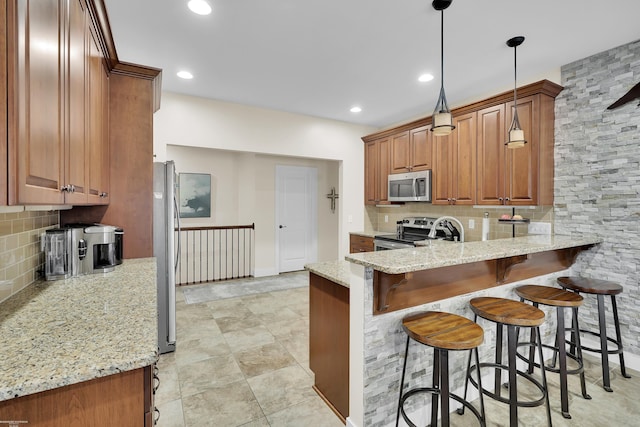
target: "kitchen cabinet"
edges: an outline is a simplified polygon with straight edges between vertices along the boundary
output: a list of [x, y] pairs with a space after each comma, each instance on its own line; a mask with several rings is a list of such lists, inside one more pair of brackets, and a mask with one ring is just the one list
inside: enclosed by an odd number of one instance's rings
[[105, 180], [101, 178], [99, 191], [91, 188], [91, 180], [94, 173], [90, 162], [98, 148], [91, 145], [106, 142], [104, 135], [99, 142], [91, 141], [90, 128], [106, 107], [107, 99], [96, 92], [106, 90], [93, 87], [97, 82], [92, 76], [92, 47], [88, 42], [93, 27], [86, 0], [44, 0], [40, 1], [12, 0], [6, 2], [7, 24], [7, 72], [8, 86], [15, 89], [6, 93], [7, 107], [8, 175], [6, 204], [83, 204], [105, 202], [91, 197], [92, 190], [106, 193]]
[[369, 252], [374, 251], [374, 238], [366, 236], [351, 234], [350, 237], [350, 253]]
[[88, 154], [86, 164], [89, 165], [87, 173], [88, 177], [88, 203], [94, 205], [109, 204], [109, 172], [110, 160], [108, 132], [109, 113], [108, 109], [109, 95], [109, 82], [108, 73], [104, 65], [104, 56], [100, 49], [95, 30], [91, 28], [87, 34], [89, 53], [88, 59], [89, 83], [87, 90], [89, 95], [88, 110], [89, 114], [88, 127]]
[[365, 204], [370, 205], [375, 205], [383, 202], [387, 202], [388, 194], [388, 185], [387, 180], [390, 170], [390, 142], [389, 138], [383, 138], [378, 140], [365, 143]]
[[449, 136], [433, 137], [432, 204], [442, 204], [473, 205], [475, 201], [476, 183], [476, 141], [477, 135], [476, 112], [454, 116], [454, 124], [455, 128]]
[[479, 117], [478, 143], [479, 149], [478, 174], [478, 204], [503, 205], [553, 205], [553, 146], [554, 98], [545, 94], [536, 94], [518, 99], [518, 115], [520, 124], [524, 132], [527, 143], [524, 147], [516, 149], [508, 149], [505, 144], [514, 109], [512, 101], [482, 110], [478, 113]]
[[402, 173], [419, 171], [431, 169], [432, 153], [432, 134], [430, 131], [431, 125], [423, 126], [391, 136], [391, 173]]
[[154, 399], [153, 392], [153, 365], [71, 385], [0, 402], [0, 420], [28, 420], [29, 425], [44, 425], [52, 427], [65, 427], [73, 425], [110, 426], [153, 426]]
[[[7, 79], [3, 77], [0, 81], [0, 165], [8, 165], [7, 150], [7, 103], [2, 101], [7, 99]], [[7, 11], [6, 7], [0, 7], [0, 33], [0, 70], [7, 70], [7, 28], [6, 23]], [[7, 199], [8, 181], [7, 183], [8, 173], [0, 173], [0, 207], [8, 203]]]

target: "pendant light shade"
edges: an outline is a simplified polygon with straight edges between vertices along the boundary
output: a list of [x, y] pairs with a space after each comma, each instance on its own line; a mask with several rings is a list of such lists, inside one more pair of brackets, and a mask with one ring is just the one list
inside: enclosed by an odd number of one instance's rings
[[434, 0], [432, 3], [433, 8], [441, 12], [441, 86], [438, 100], [432, 116], [432, 126], [431, 130], [435, 136], [445, 136], [450, 134], [455, 128], [453, 124], [453, 118], [448, 106], [444, 89], [444, 74], [443, 70], [444, 52], [444, 44], [443, 40], [444, 34], [444, 10], [449, 7], [453, 0]]
[[524, 147], [527, 142], [524, 137], [524, 131], [521, 129], [518, 117], [517, 108], [517, 54], [516, 56], [517, 46], [522, 44], [525, 39], [523, 36], [517, 36], [510, 39], [506, 42], [507, 45], [514, 48], [514, 95], [513, 110], [514, 108], [513, 118], [509, 130], [509, 139], [505, 144], [508, 148], [512, 149]]

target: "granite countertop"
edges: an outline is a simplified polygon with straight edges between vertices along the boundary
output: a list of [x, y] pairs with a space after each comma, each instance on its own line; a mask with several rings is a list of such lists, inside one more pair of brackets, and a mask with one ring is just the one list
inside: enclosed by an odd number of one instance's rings
[[82, 276], [66, 280], [34, 283], [12, 297], [0, 304], [0, 336], [2, 340], [2, 354], [0, 358], [0, 401], [31, 394], [151, 365], [157, 361], [157, 313], [156, 258], [126, 260], [111, 273]]
[[338, 260], [334, 261], [330, 261], [310, 264], [305, 265], [305, 269], [324, 278], [348, 288], [350, 287], [350, 263], [343, 260]]
[[365, 237], [369, 237], [373, 238], [378, 235], [387, 234], [393, 234], [392, 230], [388, 232], [376, 231], [363, 231], [353, 232], [353, 231], [348, 234], [352, 235], [356, 235]]
[[390, 274], [396, 274], [495, 259], [593, 244], [602, 242], [602, 238], [591, 236], [543, 235], [531, 235], [520, 237], [463, 243], [437, 242], [421, 247], [373, 252], [350, 254], [345, 257], [347, 261], [375, 269]]

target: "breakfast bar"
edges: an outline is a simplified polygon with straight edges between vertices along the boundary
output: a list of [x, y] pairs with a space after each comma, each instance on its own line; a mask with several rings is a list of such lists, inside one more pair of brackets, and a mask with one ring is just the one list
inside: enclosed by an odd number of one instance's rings
[[[471, 298], [478, 296], [514, 297], [511, 289], [523, 283], [552, 284], [557, 276], [566, 273], [580, 253], [591, 250], [602, 239], [586, 236], [542, 235], [462, 243], [447, 243], [435, 241], [426, 241], [416, 248], [353, 254], [346, 256], [346, 261], [336, 261], [333, 266], [337, 276], [332, 280], [330, 263], [312, 264], [307, 266], [313, 287], [313, 277], [317, 276], [339, 287], [345, 287], [345, 268], [348, 268], [349, 312], [348, 328], [349, 336], [349, 387], [348, 414], [344, 414], [348, 426], [361, 427], [367, 425], [394, 425], [405, 337], [401, 327], [401, 319], [409, 313], [428, 310], [441, 310], [472, 318], [468, 303]], [[461, 384], [463, 366], [453, 366], [452, 372], [457, 384]], [[485, 350], [490, 347], [493, 336], [488, 332], [485, 336]], [[314, 299], [310, 298], [311, 324], [313, 324]], [[310, 334], [310, 348], [316, 338], [312, 328]], [[550, 323], [544, 336], [550, 337], [552, 326]], [[323, 396], [333, 406], [338, 406], [327, 396]], [[315, 371], [316, 383], [323, 380]], [[429, 366], [423, 375], [431, 375]], [[416, 358], [427, 358], [426, 353]]]

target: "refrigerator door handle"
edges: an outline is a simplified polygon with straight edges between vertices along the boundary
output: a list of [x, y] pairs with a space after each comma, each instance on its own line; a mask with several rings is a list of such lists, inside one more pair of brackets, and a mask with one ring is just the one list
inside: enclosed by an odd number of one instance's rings
[[178, 230], [177, 239], [177, 249], [175, 258], [174, 269], [177, 275], [180, 254], [181, 250], [181, 229], [179, 211], [178, 203], [175, 195], [173, 199], [175, 211], [175, 218], [177, 221], [177, 232]]

